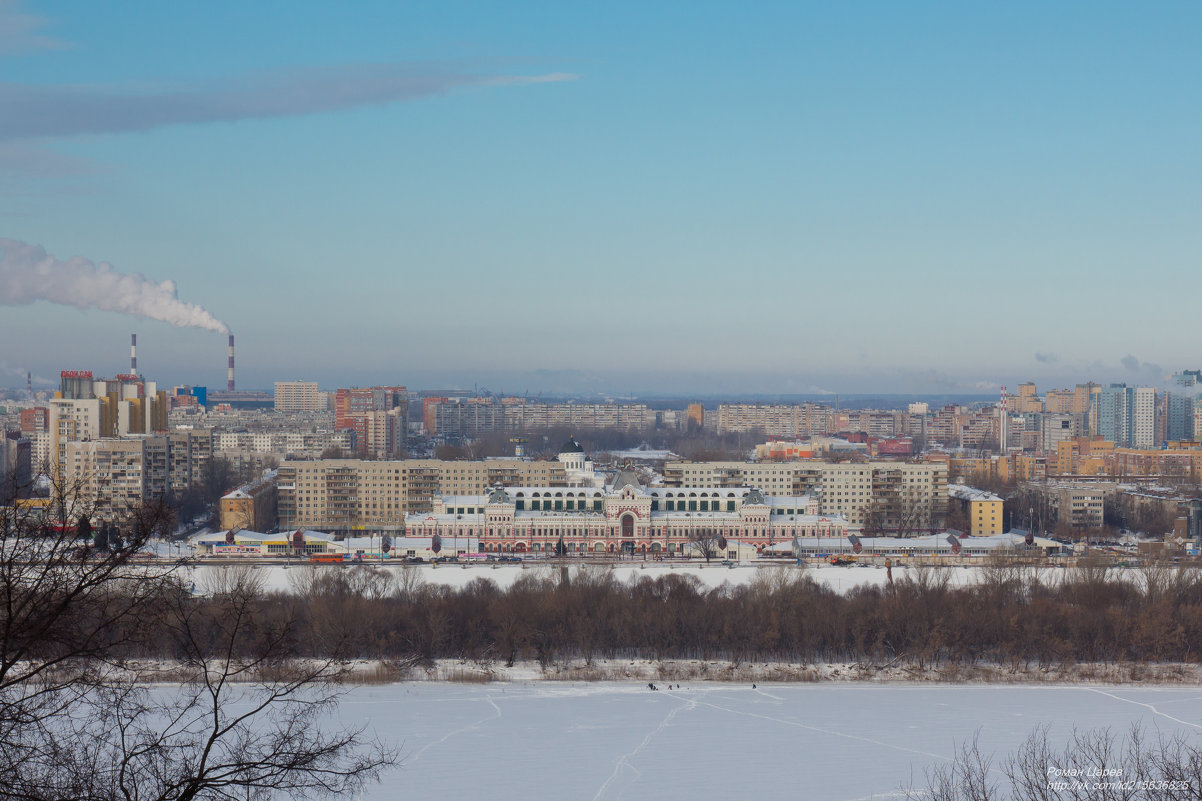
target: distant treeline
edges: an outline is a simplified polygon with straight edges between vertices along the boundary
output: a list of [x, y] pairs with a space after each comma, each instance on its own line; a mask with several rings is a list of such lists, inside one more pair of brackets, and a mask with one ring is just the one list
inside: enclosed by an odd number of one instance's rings
[[[986, 567], [979, 583], [953, 587], [946, 569], [914, 569], [888, 587], [863, 587], [841, 594], [815, 583], [804, 571], [786, 567], [766, 568], [750, 584], [709, 589], [688, 574], [671, 574], [624, 583], [603, 568], [572, 568], [532, 571], [505, 590], [483, 577], [459, 589], [424, 583], [422, 570], [319, 566], [290, 571], [295, 592], [260, 595], [255, 616], [264, 632], [286, 628], [296, 656], [328, 656], [333, 648], [348, 658], [412, 660], [450, 658], [511, 661], [618, 658], [780, 661], [806, 664], [848, 662], [880, 666], [898, 663], [927, 667], [990, 664], [1028, 668], [1116, 662], [1195, 662], [1202, 658], [1202, 577], [1196, 569], [1154, 566], [1123, 578], [1102, 566], [1037, 572], [1025, 567]], [[223, 593], [254, 580], [254, 569], [233, 567], [220, 572], [194, 604], [211, 607], [201, 618], [219, 622]]]

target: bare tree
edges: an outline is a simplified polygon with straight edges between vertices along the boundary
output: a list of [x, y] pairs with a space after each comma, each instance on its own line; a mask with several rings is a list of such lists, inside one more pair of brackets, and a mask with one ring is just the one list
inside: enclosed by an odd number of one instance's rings
[[688, 542], [708, 563], [719, 553], [719, 542], [723, 539], [719, 530], [707, 527], [699, 527], [691, 530], [688, 535]]
[[950, 801], [1153, 801], [1197, 800], [1202, 782], [1202, 750], [1181, 735], [1159, 736], [1152, 742], [1136, 724], [1123, 738], [1108, 730], [1074, 731], [1062, 751], [1051, 745], [1046, 726], [1031, 733], [1023, 744], [995, 767], [993, 758], [983, 753], [976, 738], [962, 745], [951, 763], [927, 770], [925, 790], [908, 789], [906, 797]]
[[[396, 761], [394, 753], [357, 730], [324, 729], [321, 720], [336, 703], [340, 665], [332, 659], [295, 659], [291, 620], [261, 603], [255, 582], [225, 575], [215, 582], [212, 599], [197, 599], [181, 580], [180, 567], [142, 560], [143, 550], [169, 511], [149, 504], [119, 521], [123, 536], [100, 550], [79, 539], [74, 523], [96, 511], [79, 484], [54, 480], [47, 508], [0, 509], [0, 782], [6, 798], [39, 801], [46, 799], [133, 799], [138, 801], [319, 796], [354, 792]], [[152, 671], [141, 657], [165, 656], [171, 672]], [[149, 687], [157, 679], [183, 683], [170, 691]]]

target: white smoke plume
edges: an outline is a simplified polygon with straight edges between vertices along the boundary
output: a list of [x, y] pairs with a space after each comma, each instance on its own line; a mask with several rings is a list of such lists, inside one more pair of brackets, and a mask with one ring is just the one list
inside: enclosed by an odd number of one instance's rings
[[0, 305], [27, 305], [39, 300], [85, 309], [90, 308], [123, 313], [166, 322], [179, 327], [194, 327], [226, 334], [229, 328], [200, 305], [180, 301], [174, 281], [157, 283], [138, 273], [126, 274], [118, 272], [107, 262], [95, 263], [82, 257], [60, 260], [48, 254], [43, 247], [0, 237]]

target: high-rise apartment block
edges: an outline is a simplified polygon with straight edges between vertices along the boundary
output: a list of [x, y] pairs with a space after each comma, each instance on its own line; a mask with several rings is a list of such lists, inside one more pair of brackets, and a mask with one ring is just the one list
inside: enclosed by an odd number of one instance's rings
[[161, 432], [167, 430], [168, 397], [165, 391], [158, 390], [156, 384], [133, 374], [118, 375], [113, 379], [94, 380], [90, 371], [64, 371], [61, 375], [61, 387], [55, 398], [49, 401], [47, 424], [49, 432], [48, 456], [53, 465], [61, 466], [65, 454], [63, 447], [66, 442]]
[[338, 389], [335, 395], [335, 429], [352, 431], [353, 450], [359, 457], [385, 458], [398, 456], [404, 452], [407, 439], [408, 419], [408, 393], [404, 386], [380, 386], [368, 388]]
[[1092, 433], [1112, 442], [1121, 447], [1150, 448], [1154, 447], [1156, 426], [1156, 389], [1152, 387], [1129, 387], [1125, 384], [1112, 384], [1095, 394], [1089, 411]]
[[1008, 411], [1019, 413], [1038, 413], [1044, 410], [1044, 405], [1038, 396], [1036, 385], [1030, 381], [1018, 385], [1018, 393], [1013, 399], [1013, 406]]
[[324, 410], [326, 406], [326, 402], [318, 389], [317, 382], [298, 381], [274, 382], [275, 396], [274, 407], [276, 411], [287, 412], [310, 412]]

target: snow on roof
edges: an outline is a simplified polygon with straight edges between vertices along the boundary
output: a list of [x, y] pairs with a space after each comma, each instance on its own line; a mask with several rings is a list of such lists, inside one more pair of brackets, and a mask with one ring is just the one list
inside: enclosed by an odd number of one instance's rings
[[279, 469], [271, 469], [263, 474], [261, 477], [253, 481], [249, 482], [222, 496], [222, 500], [229, 499], [248, 499], [252, 497], [251, 492], [261, 487], [274, 480], [278, 477]]
[[[234, 531], [235, 542], [256, 542], [286, 540], [291, 539], [295, 531], [290, 530], [274, 533], [265, 533], [239, 529]], [[228, 529], [216, 532], [204, 532], [193, 535], [188, 541], [192, 544], [225, 544]], [[304, 539], [311, 541], [319, 540], [329, 542], [334, 539], [329, 535], [321, 532], [303, 529]]]
[[[909, 538], [889, 537], [858, 537], [864, 553], [907, 550], [914, 551], [945, 550], [951, 547], [947, 539], [947, 532]], [[1025, 537], [1009, 534], [997, 534], [985, 536], [963, 536], [957, 538], [964, 550], [977, 551], [1024, 546]], [[808, 550], [847, 550], [853, 546], [848, 537], [817, 537], [813, 538], [798, 538], [799, 545]], [[765, 550], [776, 553], [791, 553], [792, 539], [769, 546]], [[1061, 547], [1061, 543], [1045, 538], [1035, 538], [1035, 543], [1038, 547], [1047, 548]]]
[[961, 500], [974, 501], [1002, 501], [1001, 497], [993, 493], [961, 484], [949, 484], [947, 488], [948, 496], [954, 498]]
[[813, 502], [810, 496], [806, 495], [798, 496], [765, 496], [765, 501], [769, 506], [776, 507], [788, 507], [806, 505]]

